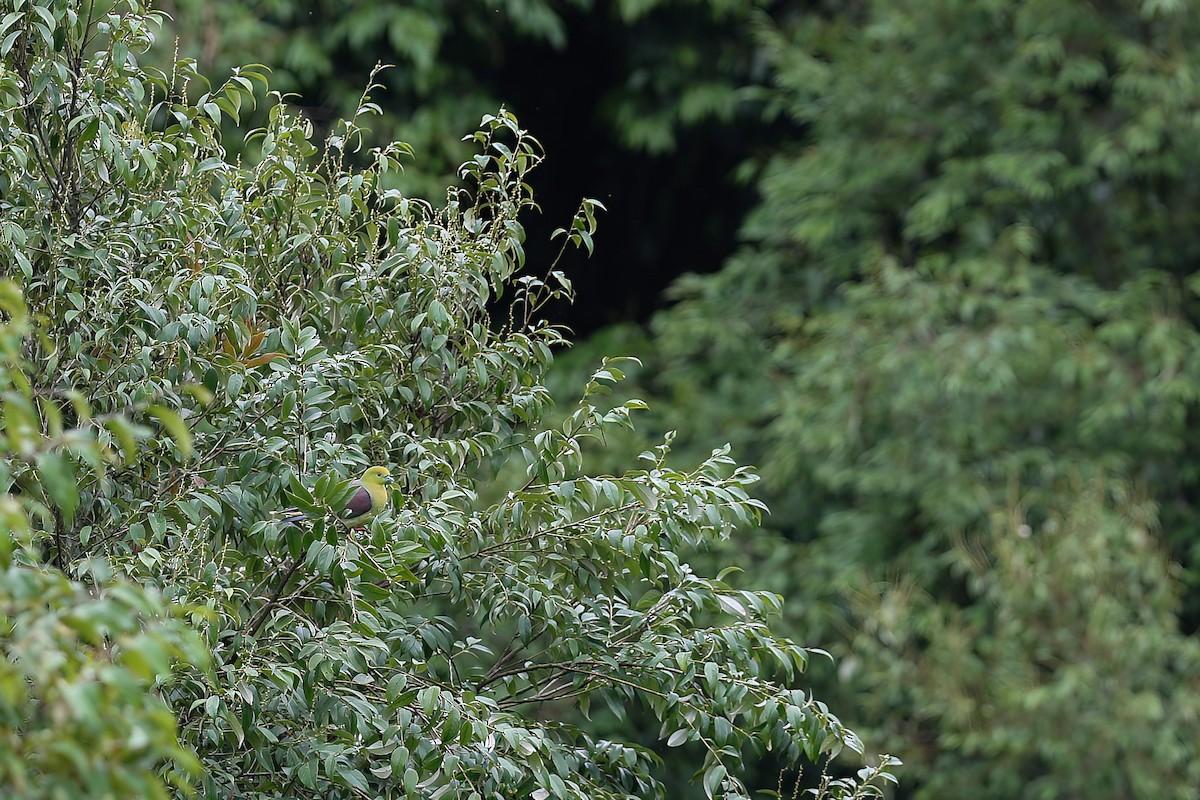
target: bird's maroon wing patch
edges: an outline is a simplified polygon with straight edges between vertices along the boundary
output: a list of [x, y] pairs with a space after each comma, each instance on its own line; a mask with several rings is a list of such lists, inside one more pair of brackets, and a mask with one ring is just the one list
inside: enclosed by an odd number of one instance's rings
[[371, 498], [366, 489], [360, 486], [355, 494], [352, 495], [346, 506], [347, 517], [353, 518], [369, 512], [371, 508]]

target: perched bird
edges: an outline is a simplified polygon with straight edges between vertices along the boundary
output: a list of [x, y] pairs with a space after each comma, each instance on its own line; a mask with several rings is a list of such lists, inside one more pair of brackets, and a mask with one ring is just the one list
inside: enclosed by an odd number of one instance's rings
[[[365, 471], [361, 477], [352, 484], [358, 488], [348, 500], [340, 520], [349, 527], [364, 527], [389, 505], [388, 485], [394, 482], [388, 469], [382, 466], [372, 466]], [[293, 508], [283, 519], [284, 522], [300, 522], [308, 516], [302, 512]]]

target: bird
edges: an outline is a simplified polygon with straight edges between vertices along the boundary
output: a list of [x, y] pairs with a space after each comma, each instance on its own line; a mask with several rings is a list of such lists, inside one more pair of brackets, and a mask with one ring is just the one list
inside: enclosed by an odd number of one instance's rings
[[[389, 470], [382, 466], [371, 466], [353, 484], [357, 489], [348, 500], [340, 518], [342, 523], [351, 528], [364, 527], [387, 507], [389, 503], [388, 485], [394, 482]], [[305, 513], [297, 509], [290, 509], [282, 521], [286, 523], [300, 522], [308, 517]]]

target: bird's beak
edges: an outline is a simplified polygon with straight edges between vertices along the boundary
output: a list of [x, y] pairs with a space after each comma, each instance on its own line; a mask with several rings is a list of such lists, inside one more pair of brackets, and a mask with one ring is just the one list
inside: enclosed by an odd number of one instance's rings
[[395, 478], [389, 475], [383, 477], [383, 482], [386, 484], [390, 484], [395, 483]]

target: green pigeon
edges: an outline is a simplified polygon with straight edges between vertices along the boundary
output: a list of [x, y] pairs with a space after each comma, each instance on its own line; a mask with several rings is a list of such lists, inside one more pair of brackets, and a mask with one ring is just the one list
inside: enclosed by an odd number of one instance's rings
[[[395, 481], [386, 467], [380, 466], [372, 466], [366, 470], [360, 478], [353, 483], [358, 489], [350, 496], [340, 520], [349, 527], [364, 527], [388, 506], [390, 497], [387, 486]], [[288, 511], [282, 521], [291, 523], [305, 520], [308, 516], [296, 508]]]

